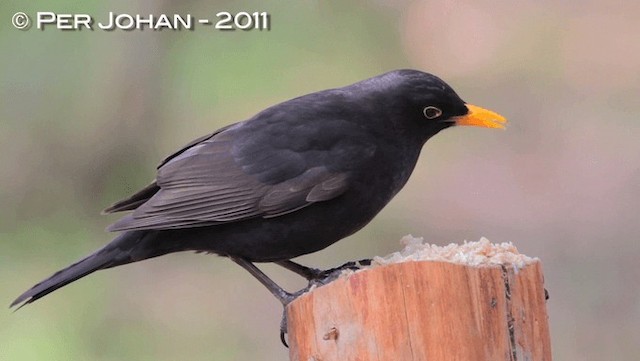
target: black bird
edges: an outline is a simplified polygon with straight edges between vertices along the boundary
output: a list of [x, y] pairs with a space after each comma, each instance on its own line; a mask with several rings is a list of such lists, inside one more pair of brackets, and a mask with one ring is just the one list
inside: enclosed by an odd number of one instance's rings
[[195, 140], [162, 161], [158, 167], [156, 179], [144, 189], [106, 209], [105, 213], [133, 211], [107, 228], [120, 233], [107, 245], [85, 258], [57, 272], [19, 296], [10, 307], [28, 304], [92, 272], [180, 251], [194, 251], [212, 253], [230, 258], [253, 274], [285, 305], [294, 298], [263, 274], [253, 263], [274, 262], [312, 280], [327, 274], [289, 261], [298, 256], [318, 251], [360, 230], [385, 206], [406, 183], [415, 166], [422, 147], [427, 140], [442, 130], [455, 125], [470, 125], [501, 129], [506, 120], [496, 113], [465, 103], [450, 86], [436, 76], [415, 70], [396, 70], [345, 87], [317, 92], [289, 100], [266, 109], [249, 119], [226, 127]]

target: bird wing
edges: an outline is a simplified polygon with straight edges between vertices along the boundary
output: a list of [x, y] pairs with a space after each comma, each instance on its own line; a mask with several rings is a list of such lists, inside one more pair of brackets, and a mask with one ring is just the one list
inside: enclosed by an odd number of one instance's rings
[[[150, 198], [144, 202], [132, 195], [130, 207], [137, 206], [134, 212], [108, 227], [109, 231], [153, 229], [161, 230], [202, 226], [238, 221], [256, 217], [274, 217], [292, 212], [318, 202], [329, 200], [339, 196], [348, 189], [350, 174], [347, 168], [335, 169], [334, 165], [341, 162], [326, 162], [334, 157], [345, 160], [371, 155], [374, 150], [370, 144], [355, 143], [351, 147], [342, 145], [335, 150], [338, 140], [333, 136], [310, 147], [304, 142], [282, 141], [291, 136], [296, 139], [296, 131], [280, 127], [263, 126], [255, 130], [247, 123], [239, 123], [193, 143], [165, 160], [159, 167], [155, 184], [145, 188]], [[115, 210], [128, 208], [122, 205]]]
[[[102, 214], [108, 214], [125, 211], [134, 210], [147, 201], [156, 193], [160, 190], [155, 180], [144, 188], [127, 198], [119, 201], [110, 206], [102, 211]], [[216, 134], [223, 131], [229, 127], [220, 128], [221, 129], [211, 134], [206, 135], [196, 139], [187, 144], [179, 150], [170, 155], [161, 161], [157, 168], [160, 168], [172, 159], [178, 156], [188, 149], [212, 137]]]

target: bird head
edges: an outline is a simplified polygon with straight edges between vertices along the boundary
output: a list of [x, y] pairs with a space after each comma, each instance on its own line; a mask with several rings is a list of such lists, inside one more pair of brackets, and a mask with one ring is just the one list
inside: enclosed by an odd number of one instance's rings
[[394, 95], [394, 101], [400, 106], [410, 119], [424, 128], [429, 129], [431, 133], [456, 125], [473, 126], [504, 129], [507, 121], [504, 117], [492, 111], [464, 102], [452, 88], [442, 80], [434, 75], [415, 70], [397, 70], [380, 76], [384, 87], [396, 88], [390, 93]]

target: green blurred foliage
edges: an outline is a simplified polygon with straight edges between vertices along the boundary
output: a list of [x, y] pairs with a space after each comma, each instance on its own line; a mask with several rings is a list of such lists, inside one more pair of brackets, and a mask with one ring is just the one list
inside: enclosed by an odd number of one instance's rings
[[[639, 89], [640, 48], [637, 3], [609, 4], [593, 1], [495, 3], [483, 1], [260, 1], [110, 2], [38, 1], [26, 3], [11, 0], [0, 3], [0, 233], [1, 302], [7, 303], [35, 282], [107, 242], [111, 238], [101, 230], [116, 218], [98, 216], [100, 209], [151, 181], [157, 161], [193, 138], [248, 117], [267, 106], [312, 91], [340, 86], [393, 69], [411, 66], [443, 76], [468, 101], [501, 112], [512, 121], [506, 133], [467, 128], [447, 131], [429, 142], [414, 176], [403, 192], [365, 230], [317, 254], [302, 257], [301, 262], [321, 267], [395, 251], [402, 235], [411, 233], [441, 244], [486, 236], [495, 242], [512, 241], [525, 253], [542, 258], [545, 269], [555, 359], [569, 360], [598, 359], [633, 359], [640, 351], [640, 267], [640, 226], [637, 221], [640, 201]], [[280, 306], [256, 281], [228, 261], [214, 256], [176, 254], [95, 274], [13, 314], [8, 310], [0, 313], [0, 360], [283, 360], [288, 356], [278, 341]], [[87, 13], [102, 21], [108, 12], [136, 14], [188, 14], [209, 18], [220, 11], [268, 11], [271, 15], [271, 31], [221, 32], [199, 26], [193, 31], [100, 31], [16, 30], [9, 21], [15, 12]], [[303, 286], [302, 281], [268, 264], [264, 268], [290, 290]]]

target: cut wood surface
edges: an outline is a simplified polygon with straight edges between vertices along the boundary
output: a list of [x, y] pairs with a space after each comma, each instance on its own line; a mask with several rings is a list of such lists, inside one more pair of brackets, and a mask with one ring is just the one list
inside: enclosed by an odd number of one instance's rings
[[301, 296], [288, 306], [288, 328], [291, 361], [405, 360], [471, 360], [475, 361], [526, 360], [530, 361], [551, 360], [550, 342], [541, 264], [537, 259], [518, 266], [511, 264], [465, 264], [440, 261], [402, 261], [355, 272]]

